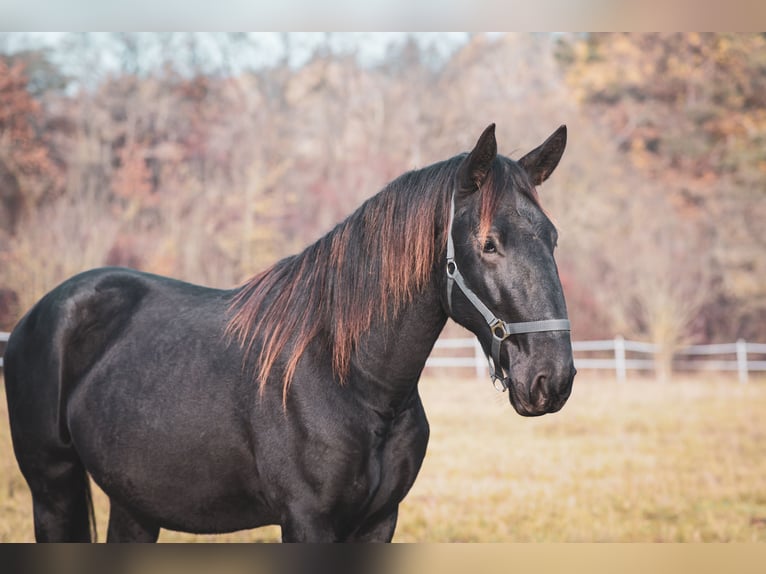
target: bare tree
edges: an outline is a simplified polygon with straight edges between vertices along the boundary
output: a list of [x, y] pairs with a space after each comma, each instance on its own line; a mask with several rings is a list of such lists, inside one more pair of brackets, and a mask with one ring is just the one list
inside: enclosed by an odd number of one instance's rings
[[690, 343], [694, 337], [694, 327], [701, 311], [711, 295], [714, 266], [710, 244], [712, 235], [700, 222], [684, 219], [658, 190], [643, 189], [644, 198], [629, 202], [621, 212], [615, 213], [608, 248], [603, 250], [608, 262], [603, 301], [605, 308], [611, 309], [615, 328], [627, 335], [649, 340], [657, 346], [655, 369], [659, 380], [666, 381], [671, 378], [673, 356], [680, 347]]

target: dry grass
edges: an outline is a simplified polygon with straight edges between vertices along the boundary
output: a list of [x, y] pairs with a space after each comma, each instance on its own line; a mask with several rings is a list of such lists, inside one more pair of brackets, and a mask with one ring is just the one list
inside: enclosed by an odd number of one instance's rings
[[762, 382], [744, 386], [732, 381], [697, 380], [660, 384], [643, 380], [623, 385], [612, 382], [579, 380], [568, 405], [558, 414], [527, 420], [512, 413], [504, 395], [500, 399], [483, 385], [430, 381], [423, 385], [424, 402], [431, 407], [432, 439], [424, 469], [404, 505], [397, 540], [482, 541], [766, 541], [766, 459], [763, 455], [766, 430], [766, 387]]
[[[420, 384], [432, 430], [429, 450], [419, 478], [401, 508], [395, 541], [715, 541], [766, 542], [766, 382], [758, 380], [742, 386], [730, 379], [701, 378], [664, 384], [637, 380], [624, 385], [580, 376], [571, 400], [560, 413], [528, 420], [514, 414], [505, 395], [497, 395], [487, 381], [427, 379]], [[33, 539], [30, 497], [13, 459], [3, 400], [0, 435], [0, 541], [25, 541]], [[200, 537], [163, 531], [161, 541], [229, 541], [278, 540], [279, 529], [271, 527], [222, 536]], [[97, 513], [102, 540], [106, 525], [107, 505], [104, 495], [97, 493]]]

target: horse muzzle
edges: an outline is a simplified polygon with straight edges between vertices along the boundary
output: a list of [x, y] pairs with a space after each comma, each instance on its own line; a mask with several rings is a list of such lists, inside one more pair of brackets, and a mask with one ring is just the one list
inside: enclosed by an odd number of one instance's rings
[[528, 381], [511, 379], [508, 384], [509, 400], [517, 413], [523, 416], [533, 417], [556, 412], [562, 408], [570, 396], [576, 371], [572, 363], [561, 370], [545, 369], [536, 373]]

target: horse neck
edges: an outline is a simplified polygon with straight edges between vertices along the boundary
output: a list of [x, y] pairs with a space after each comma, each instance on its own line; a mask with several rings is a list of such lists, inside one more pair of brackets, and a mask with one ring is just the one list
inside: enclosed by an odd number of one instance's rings
[[433, 272], [427, 286], [401, 307], [396, 317], [376, 322], [358, 344], [352, 362], [352, 383], [367, 403], [373, 403], [377, 409], [394, 414], [406, 405], [415, 390], [426, 361], [447, 320], [447, 315], [444, 308], [442, 292], [446, 282], [439, 280], [438, 272]]

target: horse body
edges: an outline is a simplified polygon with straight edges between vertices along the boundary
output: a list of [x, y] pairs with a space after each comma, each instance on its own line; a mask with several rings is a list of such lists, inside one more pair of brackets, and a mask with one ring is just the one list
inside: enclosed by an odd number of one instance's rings
[[161, 528], [211, 534], [279, 523], [285, 541], [391, 540], [399, 505], [413, 483], [425, 455], [429, 428], [416, 385], [429, 354], [449, 316], [469, 328], [506, 368], [510, 401], [521, 415], [536, 415], [559, 410], [569, 395], [574, 374], [568, 332], [515, 335], [498, 343], [464, 294], [448, 294], [444, 262], [446, 235], [454, 233], [448, 203], [457, 202], [455, 256], [473, 291], [502, 316], [512, 320], [557, 319], [566, 313], [553, 257], [552, 227], [537, 205], [531, 190], [553, 170], [563, 150], [560, 133], [516, 163], [496, 155], [493, 130], [487, 129], [472, 153], [402, 177], [302, 254], [286, 259], [237, 290], [216, 290], [127, 269], [105, 268], [77, 275], [47, 294], [16, 326], [6, 348], [5, 375], [14, 451], [32, 492], [36, 540], [89, 540], [92, 517], [88, 473], [111, 499], [107, 541], [155, 541]]
[[[83, 467], [109, 496], [113, 508], [108, 539], [155, 539], [160, 527], [199, 533], [226, 532], [275, 523], [283, 524], [285, 539], [341, 540], [369, 536], [383, 522], [382, 539], [392, 536], [396, 508], [413, 482], [425, 452], [429, 427], [415, 385], [400, 393], [358, 392], [366, 387], [378, 387], [377, 381], [361, 374], [368, 369], [357, 365], [348, 386], [326, 385], [333, 375], [318, 351], [310, 350], [302, 360], [284, 411], [280, 387], [268, 385], [261, 396], [243, 366], [242, 348], [225, 342], [226, 312], [233, 292], [204, 288], [127, 269], [101, 269], [77, 275], [47, 295], [18, 325], [9, 346], [7, 373], [8, 402], [15, 405], [12, 427], [15, 448], [21, 468], [31, 485], [38, 481], [71, 483], [82, 489]], [[38, 539], [59, 538], [45, 534], [50, 528], [64, 539], [82, 539], [88, 532], [87, 523], [59, 528], [39, 512]], [[52, 506], [71, 495], [65, 483], [61, 488], [37, 495], [35, 505]], [[22, 379], [15, 375], [20, 372], [34, 373]], [[88, 514], [79, 508], [80, 522]]]

